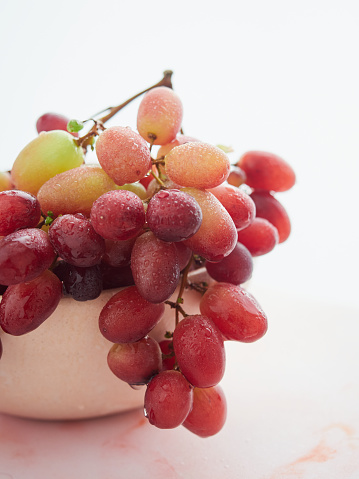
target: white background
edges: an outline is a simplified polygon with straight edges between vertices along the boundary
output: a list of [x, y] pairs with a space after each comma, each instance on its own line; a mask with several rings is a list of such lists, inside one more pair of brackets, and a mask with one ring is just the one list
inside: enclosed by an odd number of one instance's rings
[[[10, 168], [19, 151], [36, 135], [35, 124], [37, 117], [49, 110], [80, 119], [88, 118], [102, 108], [117, 104], [160, 79], [165, 68], [174, 70], [173, 84], [184, 104], [185, 113], [183, 125], [185, 133], [215, 144], [231, 145], [236, 151], [231, 156], [234, 162], [243, 152], [252, 149], [272, 151], [283, 157], [295, 168], [298, 180], [294, 189], [278, 196], [289, 212], [294, 227], [291, 238], [267, 256], [257, 259], [255, 281], [268, 286], [280, 302], [282, 294], [293, 293], [318, 299], [324, 303], [358, 305], [358, 210], [357, 187], [359, 175], [359, 69], [358, 64], [359, 30], [359, 3], [355, 0], [303, 0], [205, 1], [70, 1], [38, 1], [0, 0], [0, 133], [0, 165], [3, 170]], [[118, 114], [112, 123], [135, 127], [137, 103]]]

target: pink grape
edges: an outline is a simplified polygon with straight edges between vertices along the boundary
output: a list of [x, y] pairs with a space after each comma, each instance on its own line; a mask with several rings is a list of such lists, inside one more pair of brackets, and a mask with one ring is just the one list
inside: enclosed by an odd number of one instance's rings
[[157, 87], [146, 93], [141, 102], [138, 110], [137, 121], [137, 128], [141, 136], [148, 142], [157, 145], [164, 145], [174, 140], [181, 127], [183, 113], [183, 109], [181, 101], [177, 94], [172, 89], [165, 87]]
[[145, 403], [144, 401], [145, 414], [151, 424], [162, 429], [170, 429], [180, 426], [184, 421], [188, 415], [192, 407], [193, 401], [193, 393], [192, 388], [188, 382], [179, 371], [161, 371], [158, 375], [154, 376], [148, 385], [145, 395]]
[[229, 184], [236, 187], [242, 186], [241, 185], [246, 183], [246, 175], [244, 171], [245, 170], [243, 170], [237, 166], [231, 166], [231, 170], [227, 179], [228, 184]]
[[138, 235], [145, 223], [145, 212], [143, 204], [140, 198], [134, 193], [124, 190], [115, 190], [106, 193], [101, 196], [94, 203], [91, 210], [91, 223], [96, 232], [104, 238], [110, 240], [116, 241], [127, 240]]
[[237, 165], [245, 171], [247, 177], [246, 184], [256, 189], [261, 189], [269, 191], [273, 190], [279, 192], [285, 191], [291, 188], [295, 183], [295, 174], [292, 168], [285, 160], [274, 154], [266, 152], [254, 151], [249, 151], [242, 156], [238, 162]]
[[263, 218], [255, 218], [253, 222], [246, 228], [238, 232], [238, 241], [244, 245], [250, 252], [254, 256], [258, 256], [266, 254], [273, 250], [273, 248], [277, 245], [279, 240], [278, 231], [270, 222]]
[[166, 156], [166, 173], [169, 179], [182, 186], [188, 187], [205, 188], [203, 189], [213, 188], [224, 182], [228, 177], [230, 169], [230, 163], [226, 154], [219, 148], [205, 143], [195, 142], [190, 142], [173, 148]]
[[[69, 120], [68, 118], [60, 114], [54, 113], [45, 113], [38, 118], [36, 125], [37, 132], [40, 133], [44, 131], [60, 130], [67, 131], [67, 127]], [[72, 132], [71, 134], [76, 137], [78, 137], [78, 133]]]
[[238, 231], [239, 230], [244, 229], [252, 223], [256, 214], [255, 204], [250, 196], [237, 188], [230, 185], [222, 185], [208, 190], [218, 199], [228, 212], [232, 219]]
[[209, 288], [202, 298], [200, 304], [200, 311], [214, 322], [223, 335], [228, 340], [233, 340], [248, 343], [253, 342], [261, 338], [267, 332], [267, 317], [259, 304], [253, 296], [245, 290], [239, 286], [227, 283], [216, 283]]
[[183, 188], [182, 190], [195, 198], [202, 210], [202, 221], [201, 226], [195, 235], [183, 243], [195, 253], [210, 261], [219, 261], [232, 252], [237, 242], [237, 230], [229, 214], [219, 201], [210, 192], [194, 188]]
[[162, 367], [161, 350], [159, 345], [153, 338], [147, 337], [136, 342], [130, 343], [114, 344], [110, 350], [107, 359], [110, 370], [120, 379], [132, 385], [140, 385], [148, 383], [151, 378], [160, 371]]
[[147, 335], [160, 320], [164, 312], [165, 306], [163, 303], [155, 304], [149, 302], [141, 296], [136, 286], [131, 286], [115, 294], [106, 304], [101, 311], [99, 319], [99, 327], [101, 332], [105, 338], [114, 343], [125, 343], [138, 341]]
[[204, 388], [212, 387], [218, 383], [223, 377], [225, 366], [225, 353], [222, 335], [212, 320], [203, 315], [188, 316], [181, 321], [176, 328], [173, 335], [173, 345], [176, 358], [181, 371], [188, 381], [194, 386]]
[[77, 214], [73, 215], [66, 215], [58, 217], [52, 224], [49, 230], [49, 238], [55, 250], [62, 259], [75, 266], [84, 267], [93, 266], [100, 263], [105, 251], [105, 243], [103, 238], [96, 233], [89, 220], [83, 214]]
[[227, 414], [227, 405], [225, 396], [221, 387], [218, 385], [213, 387], [204, 389], [200, 388], [194, 388], [193, 393], [193, 407], [183, 424], [183, 426], [193, 433], [203, 438], [212, 436], [216, 434], [221, 430], [225, 423]]
[[0, 236], [5, 236], [12, 233], [17, 230], [21, 229], [34, 227], [38, 224], [41, 217], [41, 211], [39, 202], [33, 195], [19, 190], [9, 190], [0, 192]]
[[250, 195], [256, 205], [256, 215], [269, 221], [278, 230], [279, 242], [280, 243], [284, 242], [289, 237], [291, 230], [291, 225], [289, 217], [285, 209], [279, 201], [270, 193], [262, 190], [256, 190]]
[[0, 242], [0, 284], [7, 285], [11, 285], [29, 281], [34, 279], [50, 267], [56, 256], [47, 234], [42, 230], [35, 228], [29, 228], [17, 231], [3, 238]]
[[113, 126], [106, 129], [98, 138], [96, 145], [96, 151], [99, 162], [104, 170], [114, 181], [118, 185], [122, 185], [135, 182], [144, 177], [149, 171], [151, 167], [151, 157], [149, 149], [145, 140], [137, 133], [132, 130], [128, 127]]
[[180, 277], [180, 272], [177, 251], [173, 243], [164, 242], [155, 237], [153, 233], [149, 231], [138, 237], [134, 245], [131, 256], [131, 267], [135, 283], [141, 295], [148, 301], [154, 303], [160, 303], [166, 300], [172, 295], [176, 288]]
[[3, 296], [0, 306], [0, 325], [3, 330], [9, 334], [17, 336], [28, 333], [41, 325], [55, 310], [62, 296], [62, 285], [60, 281], [51, 271], [48, 270], [43, 272], [40, 276], [30, 281], [9, 286]]
[[174, 140], [167, 144], [160, 147], [157, 153], [157, 159], [164, 158], [174, 147], [190, 142], [197, 142], [201, 141], [189, 136], [178, 134]]
[[253, 265], [252, 255], [246, 247], [240, 243], [238, 243], [234, 249], [229, 255], [219, 262], [213, 263], [207, 262], [206, 267], [207, 271], [212, 278], [219, 282], [226, 282], [238, 285], [247, 281], [252, 277]]
[[148, 225], [157, 238], [169, 242], [178, 242], [189, 238], [195, 234], [200, 227], [202, 220], [202, 212], [200, 207], [195, 199], [189, 195], [176, 189], [172, 190], [160, 190], [149, 202], [146, 215]]

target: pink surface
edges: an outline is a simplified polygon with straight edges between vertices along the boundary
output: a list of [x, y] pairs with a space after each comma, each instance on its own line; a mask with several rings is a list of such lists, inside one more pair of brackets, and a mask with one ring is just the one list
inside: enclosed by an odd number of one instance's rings
[[95, 420], [67, 422], [43, 422], [0, 415], [0, 479], [69, 479], [170, 478], [313, 479], [357, 479], [359, 475], [359, 410], [358, 406], [359, 378], [357, 372], [359, 354], [357, 345], [359, 313], [338, 306], [310, 303], [298, 297], [283, 299], [278, 292], [250, 288], [269, 316], [270, 328], [265, 338], [254, 344], [227, 343], [227, 370], [222, 385], [228, 399], [228, 419], [224, 428], [216, 437], [200, 439], [181, 427], [175, 430], [162, 431], [150, 426], [140, 410]]

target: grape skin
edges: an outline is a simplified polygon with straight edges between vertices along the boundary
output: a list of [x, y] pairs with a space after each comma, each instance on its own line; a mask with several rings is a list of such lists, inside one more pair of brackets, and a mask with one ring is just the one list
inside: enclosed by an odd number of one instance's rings
[[255, 218], [253, 222], [246, 228], [238, 232], [238, 241], [244, 245], [250, 252], [254, 256], [260, 256], [268, 253], [273, 250], [278, 243], [279, 240], [278, 231], [270, 222], [263, 218]]
[[161, 371], [158, 375], [154, 376], [148, 385], [145, 395], [145, 400], [144, 404], [145, 410], [145, 415], [151, 424], [162, 429], [170, 429], [180, 426], [184, 421], [188, 415], [192, 407], [193, 401], [193, 392], [191, 386], [179, 371]]
[[226, 257], [222, 261], [214, 263], [207, 262], [206, 267], [207, 271], [212, 278], [219, 282], [226, 282], [238, 285], [247, 281], [252, 277], [253, 265], [252, 255], [246, 247], [240, 243], [237, 244], [233, 251]]
[[27, 228], [15, 232], [3, 238], [0, 242], [0, 284], [7, 285], [11, 285], [29, 281], [34, 279], [50, 267], [55, 258], [55, 253], [49, 239], [47, 234], [42, 230], [35, 228]]
[[195, 315], [184, 318], [177, 326], [173, 335], [173, 346], [178, 365], [183, 374], [192, 385], [197, 387], [206, 388], [216, 385], [223, 377], [225, 366], [225, 354], [222, 335], [212, 320], [203, 315]]
[[7, 190], [9, 191], [0, 192], [0, 236], [5, 236], [12, 233], [17, 230], [25, 228], [30, 228], [34, 227], [39, 223], [41, 216], [41, 211], [39, 202], [34, 196], [19, 190]]
[[9, 286], [3, 296], [0, 306], [0, 325], [3, 330], [9, 334], [16, 336], [22, 335], [31, 332], [42, 324], [55, 310], [62, 296], [62, 285], [60, 281], [52, 272], [47, 270], [39, 276], [31, 281], [26, 282]]

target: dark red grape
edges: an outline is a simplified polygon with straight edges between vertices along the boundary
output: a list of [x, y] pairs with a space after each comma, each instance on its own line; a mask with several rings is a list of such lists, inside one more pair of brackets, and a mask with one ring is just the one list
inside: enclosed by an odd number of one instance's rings
[[[84, 268], [65, 263], [66, 267], [64, 267], [59, 275], [60, 279], [63, 281], [64, 289], [67, 294], [71, 295], [74, 300], [79, 301], [86, 301], [96, 299], [101, 293], [103, 288], [102, 279], [102, 273], [100, 265], [96, 265]], [[55, 269], [53, 273], [58, 274]]]
[[137, 238], [132, 251], [131, 260], [131, 267], [135, 283], [141, 295], [148, 301], [155, 303], [160, 303], [166, 300], [172, 295], [176, 288], [180, 277], [180, 272], [177, 251], [173, 243], [164, 242], [155, 237], [153, 233], [149, 231]]
[[206, 262], [206, 268], [210, 276], [217, 281], [222, 282], [227, 282], [238, 285], [241, 284], [250, 279], [253, 269], [253, 264], [252, 255], [246, 247], [240, 243], [237, 243], [235, 249], [226, 257], [218, 263], [214, 263]]
[[47, 270], [39, 276], [31, 281], [26, 282], [9, 286], [3, 296], [0, 306], [0, 325], [3, 330], [9, 334], [17, 336], [25, 334], [39, 327], [55, 310], [62, 296], [62, 286], [61, 282], [51, 271]]
[[148, 383], [151, 378], [160, 371], [162, 366], [161, 351], [158, 343], [149, 336], [133, 343], [114, 344], [110, 350], [107, 358], [108, 364], [112, 372], [120, 379], [132, 385], [139, 385]]
[[175, 364], [175, 358], [173, 348], [173, 344], [172, 340], [164, 340], [159, 343], [159, 344], [162, 354], [166, 356], [171, 356], [169, 357], [163, 357], [162, 355], [162, 369], [165, 370], [171, 370], [174, 368]]
[[219, 283], [211, 285], [200, 301], [200, 312], [210, 318], [216, 325], [226, 339], [239, 341], [248, 343], [256, 341], [266, 333], [267, 329], [267, 318], [261, 307], [252, 295], [242, 288], [228, 283]]
[[159, 191], [149, 202], [146, 216], [147, 222], [149, 227], [156, 236], [163, 241], [174, 242], [178, 242], [189, 238], [197, 232], [202, 222], [202, 212], [200, 207], [196, 200], [191, 196], [181, 191], [173, 189]]
[[212, 320], [205, 316], [201, 315], [188, 316], [179, 323], [174, 332], [173, 339], [174, 352], [179, 366], [183, 374], [190, 383], [194, 386], [204, 388], [211, 387], [217, 384], [223, 377], [225, 365], [225, 353], [222, 335]]
[[218, 385], [213, 387], [204, 389], [200, 388], [194, 388], [193, 393], [193, 406], [191, 411], [182, 425], [193, 433], [203, 438], [212, 436], [218, 433], [222, 428], [225, 423], [227, 414], [227, 405], [224, 393], [221, 387]]
[[269, 191], [273, 190], [279, 192], [289, 190], [295, 183], [295, 174], [290, 165], [277, 155], [267, 152], [251, 151], [244, 154], [237, 163], [238, 166], [244, 170], [247, 176], [246, 184], [256, 189], [261, 189]]
[[94, 203], [91, 210], [91, 223], [96, 232], [106, 239], [116, 241], [125, 240], [137, 236], [142, 229], [145, 222], [145, 211], [142, 201], [135, 193], [125, 190], [114, 190], [106, 193], [101, 196]]
[[105, 251], [105, 242], [103, 238], [97, 234], [90, 222], [84, 215], [80, 214], [72, 215], [68, 214], [57, 218], [52, 224], [49, 230], [49, 238], [57, 254], [68, 263], [81, 267], [86, 267], [93, 266], [100, 263]]
[[113, 267], [105, 263], [100, 264], [101, 269], [103, 285], [103, 289], [112, 289], [122, 287], [130, 286], [135, 285], [130, 265], [122, 267]]
[[30, 281], [38, 276], [50, 267], [55, 258], [55, 253], [46, 232], [36, 228], [30, 229], [23, 229], [15, 232], [7, 236], [0, 241], [0, 284], [9, 285]]
[[41, 212], [40, 205], [36, 197], [23, 191], [17, 190], [9, 190], [0, 192], [0, 236], [5, 236], [14, 232], [20, 229], [36, 227], [41, 217]]
[[163, 371], [157, 375], [154, 376], [148, 385], [145, 395], [145, 414], [151, 424], [162, 429], [169, 429], [177, 427], [182, 424], [188, 415], [192, 407], [193, 399], [193, 393], [192, 388], [180, 371]]
[[101, 311], [99, 319], [99, 327], [101, 332], [105, 338], [114, 343], [126, 343], [138, 341], [147, 335], [159, 321], [164, 313], [165, 305], [162, 303], [158, 304], [154, 304], [147, 301], [141, 296], [136, 286], [131, 286], [115, 294], [106, 304]]
[[256, 216], [267, 220], [277, 228], [279, 237], [279, 243], [283, 242], [289, 237], [291, 230], [291, 225], [289, 217], [285, 209], [279, 201], [271, 194], [263, 190], [256, 190], [250, 195], [256, 206]]
[[277, 229], [268, 221], [263, 218], [255, 218], [253, 222], [246, 228], [238, 232], [238, 241], [244, 245], [250, 252], [254, 256], [258, 256], [266, 254], [271, 251], [278, 243], [279, 238]]
[[[55, 113], [46, 113], [38, 118], [36, 125], [37, 131], [39, 134], [43, 131], [61, 130], [68, 131], [67, 127], [69, 120], [68, 118], [62, 115]], [[78, 137], [77, 133], [73, 132], [72, 135]]]

